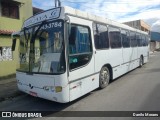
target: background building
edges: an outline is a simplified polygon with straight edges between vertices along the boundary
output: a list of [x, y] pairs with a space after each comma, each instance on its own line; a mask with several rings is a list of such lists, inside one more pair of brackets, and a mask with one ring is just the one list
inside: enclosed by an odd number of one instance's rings
[[136, 20], [134, 21], [125, 22], [122, 24], [125, 24], [131, 27], [144, 31], [150, 33], [151, 29], [150, 25], [149, 25], [142, 20]]
[[17, 46], [15, 51], [13, 52], [11, 51], [12, 41], [11, 36], [12, 32], [20, 30], [23, 23], [27, 18], [33, 15], [32, 2], [32, 0], [0, 0], [0, 77], [10, 75], [15, 73], [17, 67], [18, 57], [18, 43], [17, 41]]
[[34, 7], [33, 8], [33, 15], [34, 15], [38, 13], [43, 11], [44, 10]]
[[160, 33], [151, 31], [151, 27], [146, 23], [142, 20], [137, 20], [133, 21], [125, 22], [123, 23], [129, 26], [143, 31], [148, 32], [151, 37], [150, 46], [150, 51], [154, 52], [155, 50], [160, 48]]
[[150, 45], [150, 51], [154, 52], [156, 49], [160, 49], [160, 33], [151, 31], [151, 27], [146, 23], [142, 20], [137, 20], [133, 21], [125, 22], [123, 23], [129, 26], [143, 31], [148, 32], [151, 38]]
[[151, 37], [150, 46], [150, 50], [153, 52], [158, 49], [160, 49], [160, 33], [156, 32], [151, 32]]

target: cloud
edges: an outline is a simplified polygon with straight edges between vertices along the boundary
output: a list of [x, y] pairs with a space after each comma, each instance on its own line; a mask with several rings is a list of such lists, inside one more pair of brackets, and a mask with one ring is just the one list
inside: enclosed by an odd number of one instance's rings
[[160, 19], [158, 20], [152, 24], [152, 28], [151, 26], [152, 31], [159, 32], [160, 32]]
[[32, 0], [33, 6], [39, 8], [46, 10], [54, 7], [55, 3], [54, 4], [54, 0]]
[[140, 12], [136, 14], [129, 16], [124, 16], [122, 19], [121, 17], [119, 21], [123, 21], [121, 22], [126, 21], [132, 20], [143, 19], [149, 19], [156, 18], [160, 19], [160, 16], [157, 15], [160, 14], [160, 9], [158, 10], [150, 10], [142, 12]]
[[160, 20], [157, 20], [153, 25], [153, 26], [158, 25], [160, 25]]
[[[137, 0], [139, 1], [133, 0], [91, 0], [61, 0], [63, 6], [68, 6], [93, 14], [114, 20], [118, 21], [119, 22], [124, 22], [134, 20], [142, 19], [152, 26], [153, 30], [156, 29], [157, 31], [159, 24], [158, 20], [160, 20], [160, 0]], [[33, 5], [36, 7], [38, 7], [46, 10], [54, 7], [54, 0], [33, 0]]]

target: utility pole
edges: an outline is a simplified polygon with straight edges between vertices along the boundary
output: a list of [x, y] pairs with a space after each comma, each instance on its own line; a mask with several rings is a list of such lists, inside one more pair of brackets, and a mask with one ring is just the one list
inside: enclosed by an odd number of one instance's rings
[[55, 0], [55, 7], [61, 7], [61, 1], [59, 0]]

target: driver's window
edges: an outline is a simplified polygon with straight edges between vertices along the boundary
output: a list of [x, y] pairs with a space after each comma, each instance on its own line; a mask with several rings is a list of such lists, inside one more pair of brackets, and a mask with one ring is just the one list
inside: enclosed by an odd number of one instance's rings
[[71, 28], [69, 38], [69, 60], [70, 70], [80, 67], [87, 64], [90, 60], [92, 55], [92, 49], [91, 38], [90, 31], [89, 27], [85, 26], [77, 25], [71, 25]]

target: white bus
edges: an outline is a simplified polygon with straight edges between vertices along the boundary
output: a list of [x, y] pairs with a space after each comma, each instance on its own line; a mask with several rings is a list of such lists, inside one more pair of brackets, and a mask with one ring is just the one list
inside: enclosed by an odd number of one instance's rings
[[19, 55], [20, 60], [19, 64], [19, 68], [16, 73], [16, 77], [19, 90], [34, 96], [62, 103], [70, 102], [92, 91], [97, 88], [104, 88], [108, 85], [110, 81], [142, 65], [148, 61], [149, 53], [149, 49], [148, 45], [149, 37], [147, 33], [141, 31], [108, 19], [106, 19], [93, 15], [68, 7], [57, 7], [52, 9], [42, 12], [31, 17], [24, 22], [22, 29], [19, 34], [20, 34], [20, 38]]

